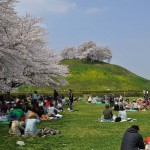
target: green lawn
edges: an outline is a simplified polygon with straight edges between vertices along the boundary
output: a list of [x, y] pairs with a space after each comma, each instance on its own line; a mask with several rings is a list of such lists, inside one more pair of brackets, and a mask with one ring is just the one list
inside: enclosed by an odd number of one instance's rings
[[[137, 121], [133, 122], [108, 123], [101, 123], [96, 121], [101, 115], [103, 109], [105, 105], [91, 104], [87, 104], [83, 101], [75, 102], [74, 108], [74, 112], [68, 112], [66, 107], [63, 113], [63, 118], [55, 120], [41, 122], [38, 126], [38, 128], [42, 128], [49, 127], [54, 129], [61, 130], [61, 134], [42, 138], [38, 137], [13, 137], [8, 134], [8, 125], [0, 125], [0, 150], [56, 150], [112, 150], [119, 150], [123, 134], [127, 128], [134, 124], [139, 125], [143, 138], [150, 135], [150, 114], [149, 116], [150, 111], [130, 112], [127, 113], [128, 117], [137, 119]], [[16, 145], [16, 141], [19, 140], [24, 141], [26, 145], [21, 147]], [[115, 111], [114, 114], [118, 114]]]

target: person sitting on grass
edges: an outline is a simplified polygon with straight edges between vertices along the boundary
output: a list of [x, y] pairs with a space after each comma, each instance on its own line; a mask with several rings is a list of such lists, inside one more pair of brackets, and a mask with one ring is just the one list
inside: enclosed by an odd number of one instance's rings
[[11, 108], [9, 113], [8, 114], [8, 121], [10, 121], [11, 117], [12, 114], [16, 114], [18, 118], [19, 121], [23, 115], [24, 117], [24, 113], [22, 109], [16, 109], [16, 107], [12, 108]]
[[106, 103], [105, 108], [103, 112], [104, 117], [104, 121], [111, 121], [113, 116], [112, 110], [108, 109], [110, 108], [108, 104], [107, 105]]
[[125, 111], [123, 105], [120, 106], [120, 111], [118, 113], [118, 117], [121, 117], [122, 122], [123, 121], [127, 121], [127, 116], [126, 109]]
[[135, 125], [133, 125], [129, 128], [128, 128], [124, 134], [121, 145], [121, 150], [137, 150], [142, 149], [144, 150], [145, 148], [145, 147], [142, 136], [139, 134], [140, 128], [139, 130], [139, 126]]
[[37, 129], [36, 126], [36, 124], [40, 122], [39, 118], [37, 114], [31, 111], [28, 113], [28, 119], [26, 121], [25, 131], [25, 135], [29, 135], [34, 136], [40, 135], [41, 131], [41, 129]]
[[118, 99], [117, 101], [116, 99], [114, 106], [114, 111], [119, 111]]
[[92, 96], [89, 96], [88, 99], [88, 103], [91, 103], [92, 101]]
[[124, 103], [125, 109], [128, 110], [132, 108], [132, 105], [128, 98], [127, 98]]
[[59, 111], [63, 111], [63, 107], [62, 100], [58, 100], [57, 108]]
[[135, 110], [140, 110], [138, 108], [138, 104], [136, 100], [133, 100], [132, 103], [132, 109]]
[[47, 116], [51, 117], [55, 117], [55, 116], [58, 112], [59, 111], [55, 108], [53, 103], [52, 102], [49, 108], [48, 106], [47, 112]]
[[140, 97], [137, 102], [138, 104], [138, 109], [144, 111], [146, 111], [147, 107], [147, 101], [146, 100], [142, 100]]
[[52, 119], [53, 118], [54, 119], [61, 118], [63, 116], [59, 114], [58, 115], [59, 110], [55, 108], [53, 102], [49, 108], [48, 106], [47, 115], [47, 116], [51, 118]]
[[148, 109], [148, 105], [146, 100], [145, 99], [142, 103], [142, 105], [141, 109], [143, 110], [147, 110]]
[[36, 126], [36, 124], [40, 122], [39, 118], [37, 114], [33, 112], [29, 112], [27, 122], [26, 120], [25, 135], [36, 136], [44, 137], [48, 135], [53, 135], [60, 134], [60, 131], [59, 130], [55, 130], [50, 128], [37, 129]]
[[10, 119], [9, 130], [9, 134], [15, 135], [19, 135], [24, 134], [24, 127], [18, 120], [18, 116], [16, 114], [12, 114]]

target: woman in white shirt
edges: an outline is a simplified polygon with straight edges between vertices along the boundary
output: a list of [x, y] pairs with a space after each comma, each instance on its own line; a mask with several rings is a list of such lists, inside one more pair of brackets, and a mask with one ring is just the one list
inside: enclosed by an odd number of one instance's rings
[[92, 101], [92, 97], [90, 95], [88, 98], [88, 103], [91, 103]]
[[120, 110], [118, 114], [118, 117], [121, 117], [121, 121], [127, 121], [127, 116], [126, 109], [125, 111], [122, 104], [120, 107]]

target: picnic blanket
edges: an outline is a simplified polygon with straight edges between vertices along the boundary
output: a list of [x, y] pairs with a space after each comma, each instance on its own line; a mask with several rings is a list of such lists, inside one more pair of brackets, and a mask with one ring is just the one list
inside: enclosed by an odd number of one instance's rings
[[92, 103], [86, 102], [86, 104], [108, 104], [110, 103], [106, 103], [98, 102]]
[[[95, 121], [98, 122], [116, 122], [113, 120], [107, 120], [103, 119], [99, 119]], [[128, 120], [122, 120], [119, 122], [132, 122], [136, 121], [136, 119], [128, 118], [126, 119]]]
[[136, 112], [138, 110], [126, 110], [126, 112]]

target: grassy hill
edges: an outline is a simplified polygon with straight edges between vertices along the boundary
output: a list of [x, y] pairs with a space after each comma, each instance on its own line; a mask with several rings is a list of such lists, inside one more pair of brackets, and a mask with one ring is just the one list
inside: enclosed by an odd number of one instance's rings
[[[72, 89], [77, 95], [80, 95], [88, 93], [94, 93], [102, 95], [105, 93], [112, 93], [110, 92], [121, 94], [124, 92], [128, 93], [129, 96], [133, 96], [136, 95], [137, 97], [137, 93], [131, 94], [128, 92], [138, 91], [138, 95], [142, 94], [143, 89], [147, 89], [150, 90], [150, 80], [145, 79], [135, 74], [120, 66], [103, 62], [94, 62], [92, 63], [88, 62], [84, 62], [80, 60], [76, 59], [71, 59], [69, 60], [65, 60], [61, 61], [61, 64], [66, 65], [69, 67], [69, 76], [65, 79], [70, 83], [66, 86], [59, 89], [59, 93], [64, 93], [65, 95], [67, 90], [68, 92], [68, 89]], [[34, 86], [29, 86], [23, 85], [19, 87], [19, 93], [32, 93], [36, 90], [40, 93], [49, 93], [54, 91], [48, 87], [44, 88], [46, 89], [41, 89]], [[120, 92], [122, 93], [118, 93], [118, 91]]]
[[84, 62], [80, 60], [76, 59], [71, 59], [73, 60], [64, 60], [60, 63], [63, 64], [68, 65], [70, 71], [70, 75], [66, 78], [69, 83], [70, 84], [62, 89], [68, 90], [70, 88], [74, 90], [75, 91], [104, 91], [109, 90], [113, 91], [132, 90], [138, 90], [149, 89], [150, 85], [150, 80], [145, 79], [135, 74], [120, 66], [112, 64], [110, 64], [102, 62], [96, 62], [92, 63], [88, 62]]

